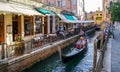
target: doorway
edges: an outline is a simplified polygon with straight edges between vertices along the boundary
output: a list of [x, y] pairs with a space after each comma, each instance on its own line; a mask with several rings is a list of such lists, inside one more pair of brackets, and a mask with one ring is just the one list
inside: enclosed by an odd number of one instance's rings
[[16, 37], [18, 34], [21, 35], [21, 29], [20, 16], [17, 15], [13, 15], [12, 18], [12, 28], [13, 32], [12, 33], [13, 37], [13, 41], [17, 40], [16, 39]]
[[4, 15], [0, 15], [0, 45], [3, 41], [4, 43]]

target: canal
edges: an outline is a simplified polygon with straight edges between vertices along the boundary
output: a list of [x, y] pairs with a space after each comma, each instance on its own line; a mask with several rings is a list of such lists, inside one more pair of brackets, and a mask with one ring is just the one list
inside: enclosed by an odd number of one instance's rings
[[[90, 37], [89, 36], [88, 44], [88, 48], [86, 52], [82, 55], [79, 56], [75, 58], [69, 62], [65, 64], [62, 63], [59, 56], [59, 53], [57, 52], [43, 61], [38, 62], [32, 66], [22, 71], [23, 72], [88, 72], [90, 67], [94, 66], [93, 65], [93, 55], [94, 51], [93, 53], [94, 47], [93, 49], [94, 45], [93, 47], [94, 42], [93, 44], [95, 38], [96, 38], [97, 35], [98, 37], [99, 32], [96, 32], [94, 36]], [[62, 50], [63, 53], [67, 53], [70, 49], [74, 47], [74, 44], [70, 44], [72, 45], [68, 46]]]

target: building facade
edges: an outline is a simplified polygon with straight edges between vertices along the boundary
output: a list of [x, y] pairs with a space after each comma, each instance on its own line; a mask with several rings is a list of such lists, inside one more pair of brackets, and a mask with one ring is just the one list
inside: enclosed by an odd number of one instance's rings
[[95, 24], [101, 24], [103, 21], [103, 12], [99, 10], [101, 9], [99, 7], [98, 9], [95, 13], [94, 11], [94, 16]]
[[53, 6], [54, 6], [63, 10], [66, 10], [74, 13], [76, 17], [77, 16], [79, 19], [83, 19], [84, 15], [84, 0], [36, 0], [34, 1], [42, 2], [48, 5]]
[[[48, 34], [56, 32], [55, 29], [56, 17], [54, 15], [48, 14], [50, 15], [46, 14], [43, 14], [36, 10], [35, 7], [42, 7], [43, 5], [44, 4], [40, 3], [32, 1], [32, 2], [28, 0], [24, 1], [18, 0], [11, 0], [9, 1], [5, 0], [1, 0], [0, 3], [0, 45], [3, 42], [7, 43], [8, 45], [13, 44], [16, 40], [16, 38], [19, 34], [21, 36], [22, 40], [27, 41], [27, 40], [31, 40], [31, 38], [34, 38], [36, 36], [43, 36], [44, 34]], [[50, 9], [55, 12], [57, 13], [57, 12], [59, 13], [60, 12], [59, 9], [55, 9], [54, 7], [46, 7], [46, 9]]]
[[108, 9], [106, 9], [110, 6], [112, 6], [110, 5], [114, 2], [119, 2], [120, 0], [102, 0], [103, 5], [102, 3], [103, 7], [102, 5], [103, 9], [102, 7], [103, 11], [103, 21], [108, 22], [110, 22], [111, 15], [108, 13]]
[[87, 15], [86, 19], [89, 20], [93, 20], [94, 18], [94, 12], [89, 12], [91, 13], [87, 13]]

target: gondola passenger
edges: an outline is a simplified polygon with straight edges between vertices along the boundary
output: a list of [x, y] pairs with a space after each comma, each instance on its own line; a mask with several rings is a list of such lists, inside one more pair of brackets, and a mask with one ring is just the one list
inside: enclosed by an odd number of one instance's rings
[[76, 46], [76, 48], [80, 49], [81, 48], [86, 44], [86, 41], [84, 37], [79, 37], [81, 38], [77, 41]]

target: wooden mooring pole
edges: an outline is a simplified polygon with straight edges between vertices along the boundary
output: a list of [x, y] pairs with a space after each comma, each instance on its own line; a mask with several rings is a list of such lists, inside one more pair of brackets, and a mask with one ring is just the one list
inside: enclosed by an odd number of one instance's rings
[[94, 56], [93, 67], [94, 71], [96, 67], [97, 55], [97, 43], [95, 39], [94, 42]]

